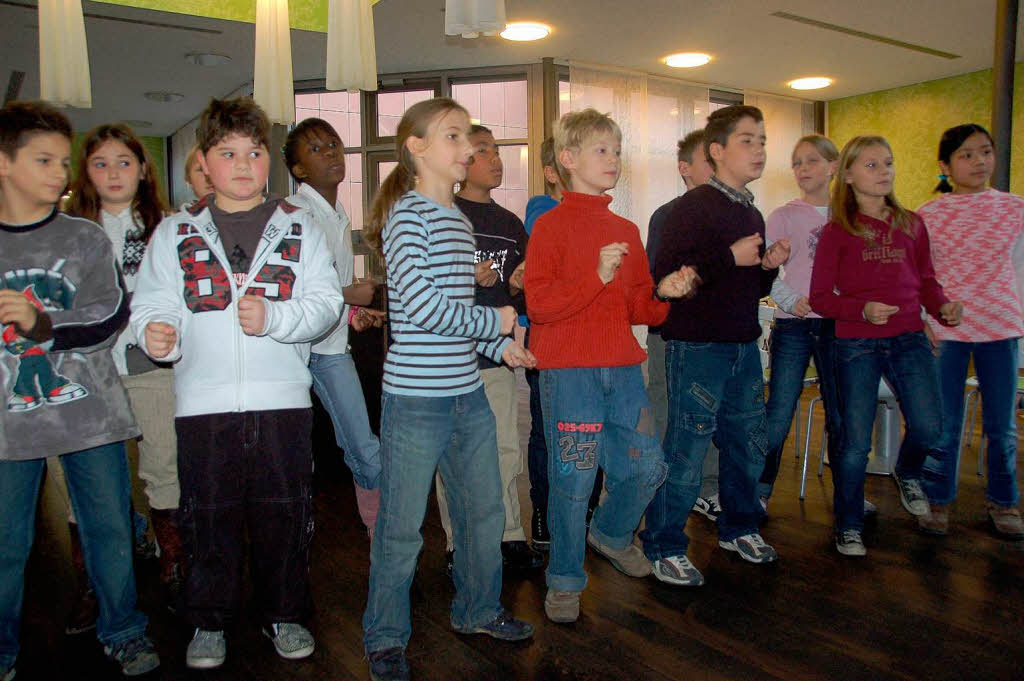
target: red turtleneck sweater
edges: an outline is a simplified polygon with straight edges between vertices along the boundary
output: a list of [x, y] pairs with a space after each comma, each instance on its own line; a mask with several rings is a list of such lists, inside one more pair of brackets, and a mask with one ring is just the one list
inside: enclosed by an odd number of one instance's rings
[[[609, 211], [611, 197], [565, 192], [561, 204], [537, 219], [527, 247], [525, 282], [527, 309], [531, 324], [530, 349], [536, 355], [540, 369], [628, 366], [642, 362], [647, 357], [633, 335], [631, 324], [657, 325], [665, 321], [670, 304], [657, 301], [644, 247], [635, 224]], [[597, 274], [600, 248], [615, 242], [628, 242], [629, 251], [612, 281], [605, 285]]]

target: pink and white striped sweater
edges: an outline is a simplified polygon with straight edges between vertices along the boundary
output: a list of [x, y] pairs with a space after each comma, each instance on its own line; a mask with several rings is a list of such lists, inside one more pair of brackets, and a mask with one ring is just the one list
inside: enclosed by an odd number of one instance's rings
[[931, 250], [936, 275], [949, 299], [962, 302], [964, 306], [963, 321], [956, 328], [932, 324], [937, 339], [971, 342], [984, 342], [1024, 336], [1024, 309], [1019, 298], [1015, 272], [1011, 256], [1014, 244], [1024, 232], [1024, 198], [992, 189], [973, 194], [946, 194], [921, 206], [917, 212], [924, 219], [930, 236]]

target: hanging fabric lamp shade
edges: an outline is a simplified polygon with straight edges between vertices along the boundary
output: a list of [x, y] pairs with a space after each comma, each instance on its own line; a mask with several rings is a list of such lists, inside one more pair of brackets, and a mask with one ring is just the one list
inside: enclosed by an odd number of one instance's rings
[[91, 108], [91, 85], [88, 54], [81, 0], [39, 0], [40, 94], [41, 98], [57, 105]]
[[362, 90], [377, 91], [377, 74], [372, 4], [372, 0], [329, 0], [326, 63], [326, 89], [331, 90], [347, 90], [351, 92]]
[[446, 0], [445, 7], [445, 35], [461, 35], [465, 38], [475, 38], [482, 34], [489, 36], [496, 35], [506, 28], [506, 17], [504, 0]]
[[257, 0], [257, 10], [255, 32], [254, 99], [264, 110], [271, 122], [287, 125], [295, 122], [292, 61], [288, 9], [288, 0]]

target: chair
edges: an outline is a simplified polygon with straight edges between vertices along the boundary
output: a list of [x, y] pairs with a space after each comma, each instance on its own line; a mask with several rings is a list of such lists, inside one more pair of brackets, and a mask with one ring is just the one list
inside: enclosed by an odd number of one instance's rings
[[[892, 473], [895, 458], [898, 453], [901, 438], [900, 415], [898, 408], [898, 401], [891, 387], [883, 377], [880, 381], [877, 402], [873, 448], [867, 466], [867, 473], [887, 475]], [[810, 443], [815, 404], [822, 401], [820, 394], [812, 399], [808, 408], [804, 446], [804, 460], [802, 465], [801, 482], [799, 496], [801, 500], [805, 498], [807, 467], [810, 450]], [[823, 428], [819, 449], [818, 477], [823, 476], [827, 437], [826, 432]]]

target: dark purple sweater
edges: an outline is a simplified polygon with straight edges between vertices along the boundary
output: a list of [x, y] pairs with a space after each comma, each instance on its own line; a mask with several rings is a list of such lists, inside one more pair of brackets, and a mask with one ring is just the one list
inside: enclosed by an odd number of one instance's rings
[[736, 265], [730, 247], [738, 239], [756, 233], [765, 236], [765, 222], [757, 208], [732, 200], [714, 186], [703, 185], [686, 193], [676, 201], [664, 225], [656, 258], [655, 282], [685, 265], [695, 267], [702, 281], [694, 297], [672, 303], [670, 314], [660, 329], [663, 339], [697, 342], [748, 342], [756, 340], [761, 333], [758, 317], [758, 301], [770, 292], [777, 270], [765, 271], [758, 265], [741, 267]]

